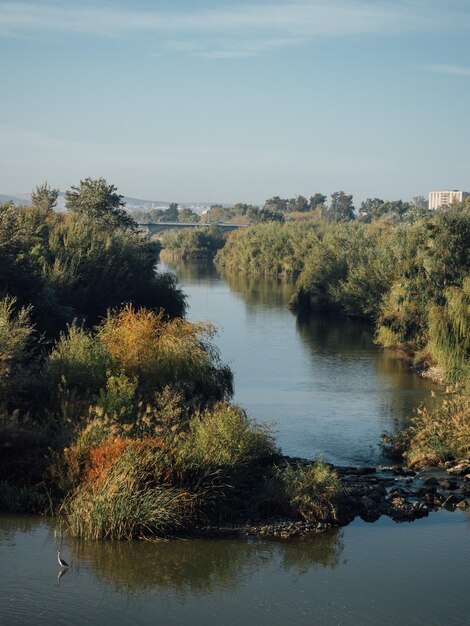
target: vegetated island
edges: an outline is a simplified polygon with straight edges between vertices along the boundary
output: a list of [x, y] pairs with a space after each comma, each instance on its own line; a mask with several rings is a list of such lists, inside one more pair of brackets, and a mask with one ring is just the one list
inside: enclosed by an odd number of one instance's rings
[[[347, 523], [357, 515], [371, 520], [384, 513], [398, 520], [420, 518], [434, 508], [464, 506], [470, 476], [468, 397], [461, 387], [469, 370], [459, 350], [468, 349], [465, 310], [468, 303], [468, 211], [450, 212], [407, 227], [411, 231], [392, 233], [389, 225], [323, 224], [305, 227], [302, 237], [297, 225], [268, 224], [231, 235], [218, 257], [222, 264], [236, 258], [239, 242], [263, 244], [265, 257], [283, 264], [287, 255], [303, 257], [306, 267], [299, 267], [296, 306], [331, 306], [372, 317], [388, 301], [389, 317], [376, 315], [401, 341], [429, 336], [444, 372], [459, 387], [434, 413], [420, 412], [410, 429], [391, 443], [402, 446], [409, 464], [446, 463], [453, 478], [418, 475], [414, 490], [409, 484], [416, 472], [396, 467], [376, 472], [374, 468], [336, 468], [323, 462], [286, 458], [281, 454], [269, 430], [249, 419], [241, 408], [229, 403], [233, 390], [232, 371], [222, 363], [213, 342], [213, 327], [184, 321], [185, 300], [172, 275], [156, 273], [153, 246], [137, 230], [114, 186], [101, 179], [86, 179], [66, 193], [67, 214], [54, 213], [57, 191], [45, 185], [34, 190], [32, 207], [0, 206], [0, 366], [1, 410], [0, 435], [0, 509], [4, 511], [58, 513], [66, 517], [70, 533], [87, 538], [126, 538], [194, 533], [237, 532], [286, 536]], [[402, 282], [389, 289], [391, 267]], [[422, 241], [433, 241], [432, 255]], [[390, 240], [396, 256], [388, 257]]]

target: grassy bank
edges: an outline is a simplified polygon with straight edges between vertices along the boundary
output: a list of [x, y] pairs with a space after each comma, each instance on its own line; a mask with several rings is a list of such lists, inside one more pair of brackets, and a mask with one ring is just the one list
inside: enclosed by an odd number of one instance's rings
[[255, 275], [289, 277], [295, 280], [295, 292], [290, 305], [299, 312], [333, 313], [368, 319], [374, 324], [377, 345], [395, 350], [418, 371], [442, 383], [454, 385], [452, 393], [431, 412], [423, 410], [414, 417], [412, 428], [399, 436], [397, 443], [404, 453], [406, 462], [426, 464], [468, 456], [470, 417], [468, 398], [470, 370], [470, 206], [467, 202], [406, 223], [378, 220], [369, 224], [352, 222], [342, 223], [271, 224], [255, 226], [231, 235], [226, 245], [216, 256], [216, 262], [223, 267]]
[[370, 224], [359, 223], [275, 224], [260, 225], [231, 234], [226, 245], [217, 255], [216, 262], [225, 268], [266, 276], [293, 277], [296, 287], [291, 306], [300, 311], [332, 312], [371, 320], [375, 324], [377, 344], [399, 350], [418, 367], [424, 369], [435, 368], [446, 382], [457, 383], [469, 378], [470, 334], [470, 282], [469, 269], [470, 247], [470, 205], [462, 205], [407, 224], [379, 220]]

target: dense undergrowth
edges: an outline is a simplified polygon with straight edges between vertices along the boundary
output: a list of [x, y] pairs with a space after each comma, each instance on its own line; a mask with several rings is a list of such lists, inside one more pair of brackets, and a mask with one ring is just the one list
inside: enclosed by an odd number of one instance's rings
[[378, 220], [369, 224], [351, 222], [343, 223], [321, 223], [269, 224], [256, 226], [231, 234], [226, 245], [216, 256], [217, 263], [226, 268], [261, 275], [293, 278], [296, 288], [290, 305], [299, 312], [333, 313], [369, 319], [374, 325], [378, 345], [395, 350], [420, 371], [441, 382], [453, 385], [452, 391], [442, 405], [431, 414], [423, 410], [414, 419], [412, 428], [400, 437], [408, 450], [407, 460], [426, 459], [442, 460], [447, 457], [468, 455], [470, 417], [467, 400], [470, 372], [470, 205], [468, 201], [408, 223], [396, 223], [386, 220]]
[[214, 330], [210, 325], [184, 321], [184, 297], [171, 275], [155, 274], [155, 257], [148, 240], [136, 232], [112, 185], [87, 179], [67, 194], [68, 213], [56, 214], [51, 209], [57, 194], [46, 186], [38, 189], [32, 207], [0, 206], [0, 361], [0, 511], [62, 513], [74, 535], [92, 538], [129, 538], [145, 535], [182, 533], [202, 524], [217, 524], [277, 512], [304, 519], [334, 519], [341, 489], [333, 469], [327, 467], [307, 473], [301, 467], [292, 467], [285, 471], [278, 467], [280, 455], [270, 430], [250, 420], [242, 409], [230, 403], [234, 383], [230, 369], [222, 363], [213, 342]]
[[161, 239], [162, 249], [160, 255], [163, 260], [168, 259], [195, 260], [200, 259], [212, 259], [219, 249], [223, 247], [226, 241], [226, 237], [215, 226], [207, 226], [207, 227], [173, 230], [164, 233]]

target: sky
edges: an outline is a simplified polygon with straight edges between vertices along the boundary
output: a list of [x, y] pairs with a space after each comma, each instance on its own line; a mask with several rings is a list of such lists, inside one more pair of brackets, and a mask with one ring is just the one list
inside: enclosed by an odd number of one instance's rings
[[44, 1], [0, 2], [0, 194], [25, 193], [45, 181], [63, 191], [87, 177], [103, 177], [125, 196], [166, 201], [245, 202], [261, 204], [270, 196], [291, 197], [342, 190], [353, 195], [356, 206], [367, 197], [406, 200], [441, 188], [470, 189], [470, 0], [250, 0], [175, 0]]

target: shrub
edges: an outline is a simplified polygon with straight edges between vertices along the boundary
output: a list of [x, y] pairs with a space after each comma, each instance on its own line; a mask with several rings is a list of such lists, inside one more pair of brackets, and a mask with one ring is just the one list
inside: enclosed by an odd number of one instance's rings
[[145, 309], [135, 310], [130, 306], [126, 306], [120, 311], [108, 317], [100, 329], [98, 336], [111, 356], [115, 368], [123, 371], [128, 377], [137, 377], [140, 391], [148, 398], [154, 391], [160, 391], [166, 386], [172, 386], [195, 404], [229, 397], [232, 393], [232, 375], [228, 367], [221, 364], [218, 352], [211, 341], [214, 331], [212, 326], [200, 323], [193, 324], [179, 318], [167, 321], [162, 312], [156, 313]]
[[468, 393], [461, 391], [455, 391], [450, 393], [440, 402], [431, 409], [420, 407], [412, 420], [412, 425], [405, 433], [407, 451], [404, 456], [411, 465], [436, 465], [450, 459], [468, 458], [470, 454], [470, 401]]
[[224, 403], [220, 403], [213, 408], [193, 417], [189, 423], [189, 431], [181, 449], [181, 458], [183, 463], [228, 468], [241, 468], [271, 458], [277, 451], [274, 441], [268, 427], [260, 425], [249, 419], [244, 411], [239, 407]]
[[[71, 496], [65, 503], [63, 509], [66, 514], [71, 531], [74, 535], [92, 539], [131, 539], [142, 535], [171, 533], [180, 528], [190, 526], [196, 517], [198, 494], [162, 482], [162, 460], [151, 442], [130, 441], [126, 443], [108, 443], [108, 452], [112, 452], [112, 460], [108, 457], [104, 465], [101, 460], [101, 467], [105, 470], [103, 478], [97, 473], [88, 474], [88, 481], [83, 481]], [[95, 464], [103, 455], [103, 448], [95, 450]]]
[[293, 465], [289, 464], [277, 474], [282, 483], [288, 503], [292, 511], [298, 514], [305, 520], [309, 522], [318, 520], [333, 519], [337, 518], [338, 506], [342, 491], [342, 484], [336, 472], [332, 467], [321, 461], [308, 465]]

